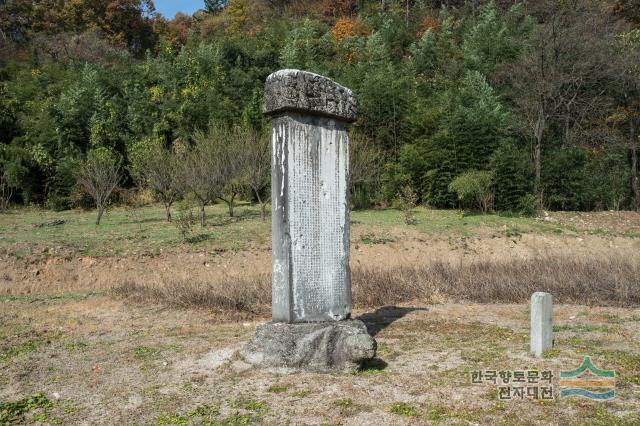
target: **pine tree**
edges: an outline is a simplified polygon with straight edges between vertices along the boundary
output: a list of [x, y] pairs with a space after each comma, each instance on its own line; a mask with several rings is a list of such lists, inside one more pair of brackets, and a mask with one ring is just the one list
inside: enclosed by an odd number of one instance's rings
[[226, 6], [227, 0], [204, 0], [205, 10], [206, 12], [214, 14], [218, 13]]

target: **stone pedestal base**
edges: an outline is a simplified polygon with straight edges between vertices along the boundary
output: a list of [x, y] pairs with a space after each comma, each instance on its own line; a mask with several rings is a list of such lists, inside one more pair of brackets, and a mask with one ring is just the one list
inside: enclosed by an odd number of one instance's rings
[[288, 324], [284, 323], [269, 323], [259, 326], [253, 339], [241, 352], [242, 357], [248, 363], [261, 368], [285, 368], [323, 372], [354, 369], [365, 361], [374, 357], [376, 352], [376, 342], [367, 332], [366, 326], [362, 321], [354, 320], [348, 320], [337, 322], [307, 323]]

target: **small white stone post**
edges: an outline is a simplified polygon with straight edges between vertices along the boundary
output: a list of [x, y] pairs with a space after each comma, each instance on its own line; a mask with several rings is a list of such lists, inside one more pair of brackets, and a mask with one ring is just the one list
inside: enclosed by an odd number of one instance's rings
[[541, 357], [544, 352], [552, 348], [553, 344], [553, 335], [552, 312], [553, 298], [551, 294], [542, 292], [535, 292], [531, 298], [531, 322], [530, 347], [531, 353], [537, 357]]

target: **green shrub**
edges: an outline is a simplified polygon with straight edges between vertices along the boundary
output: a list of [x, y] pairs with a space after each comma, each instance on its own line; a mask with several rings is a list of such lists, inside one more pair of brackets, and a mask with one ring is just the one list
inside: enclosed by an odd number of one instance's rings
[[414, 189], [409, 185], [405, 185], [400, 191], [397, 195], [396, 201], [400, 209], [403, 213], [404, 219], [405, 224], [410, 225], [415, 225], [417, 222], [413, 209], [417, 206], [418, 197]]
[[538, 215], [539, 204], [537, 199], [534, 194], [527, 194], [520, 198], [518, 205], [519, 212], [522, 216], [526, 216], [530, 217]]
[[452, 181], [449, 186], [449, 191], [456, 193], [459, 199], [462, 203], [467, 205], [475, 203], [484, 215], [493, 207], [494, 194], [492, 189], [494, 173], [486, 171], [476, 171], [474, 170], [461, 174]]
[[61, 211], [68, 210], [73, 206], [73, 202], [70, 196], [66, 196], [55, 193], [49, 195], [47, 199], [45, 204], [47, 208], [56, 211]]

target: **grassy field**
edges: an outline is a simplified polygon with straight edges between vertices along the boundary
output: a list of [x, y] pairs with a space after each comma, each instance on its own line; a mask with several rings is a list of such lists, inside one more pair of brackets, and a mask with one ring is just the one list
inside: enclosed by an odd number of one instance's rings
[[[352, 212], [351, 260], [357, 317], [363, 320], [379, 343], [378, 358], [361, 370], [341, 374], [288, 373], [252, 369], [238, 357], [238, 350], [249, 340], [258, 324], [269, 319], [270, 222], [260, 220], [258, 208], [241, 204], [236, 218], [229, 218], [223, 205], [208, 207], [208, 227], [196, 227], [186, 242], [175, 225], [164, 222], [162, 207], [151, 206], [136, 210], [118, 207], [108, 212], [102, 225], [95, 227], [93, 212], [18, 210], [0, 216], [0, 424], [78, 424], [209, 425], [281, 424], [356, 425], [477, 424], [640, 425], [640, 214], [619, 212], [583, 213], [551, 213], [541, 218], [468, 215], [455, 211], [416, 209], [416, 225], [404, 225], [402, 212], [391, 209]], [[471, 383], [472, 370], [553, 370], [556, 399], [544, 401], [530, 399], [499, 401], [497, 386]], [[599, 368], [615, 370], [617, 397], [607, 402], [557, 397], [559, 371], [576, 369], [587, 354]], [[557, 297], [554, 312], [555, 347], [539, 360], [528, 355], [528, 296], [535, 290], [550, 290]]]
[[[176, 248], [180, 250], [229, 250], [240, 251], [270, 244], [270, 221], [261, 221], [258, 207], [241, 203], [236, 212], [236, 217], [230, 219], [225, 205], [215, 205], [207, 208], [208, 223], [204, 229], [195, 224], [189, 241], [185, 241], [175, 224], [167, 223], [164, 217], [164, 209], [158, 205], [143, 207], [137, 209], [120, 207], [107, 212], [101, 225], [95, 226], [95, 212], [78, 210], [59, 212], [36, 209], [21, 209], [0, 215], [0, 248], [19, 247], [15, 254], [19, 256], [27, 254], [31, 250], [62, 247], [85, 256], [121, 256], [155, 254]], [[351, 213], [352, 228], [356, 237], [365, 243], [385, 242], [389, 234], [405, 229], [428, 236], [438, 235], [457, 236], [472, 236], [485, 229], [508, 237], [516, 237], [526, 233], [577, 236], [589, 235], [620, 236], [640, 239], [640, 228], [616, 229], [605, 224], [601, 227], [581, 227], [566, 221], [550, 221], [539, 218], [517, 217], [494, 215], [466, 215], [458, 211], [417, 208], [415, 212], [416, 225], [404, 226], [402, 212], [395, 209], [386, 209], [355, 211]], [[53, 221], [64, 221], [56, 226]]]
[[[230, 218], [223, 206], [217, 205], [207, 208], [208, 226], [203, 228], [195, 224], [191, 243], [186, 243], [177, 227], [173, 224], [166, 221], [164, 210], [161, 206], [142, 207], [137, 209], [120, 207], [108, 211], [100, 226], [95, 225], [95, 213], [90, 211], [73, 211], [55, 212], [43, 210], [19, 210], [0, 216], [0, 247], [6, 247], [19, 243], [25, 243], [33, 247], [54, 246], [61, 246], [85, 256], [122, 256], [144, 254], [155, 254], [177, 246], [198, 249], [213, 247], [241, 250], [251, 243], [265, 243], [270, 237], [270, 226], [260, 220], [258, 208], [240, 206], [237, 210], [235, 218]], [[65, 221], [60, 225], [47, 225], [55, 221]]]

